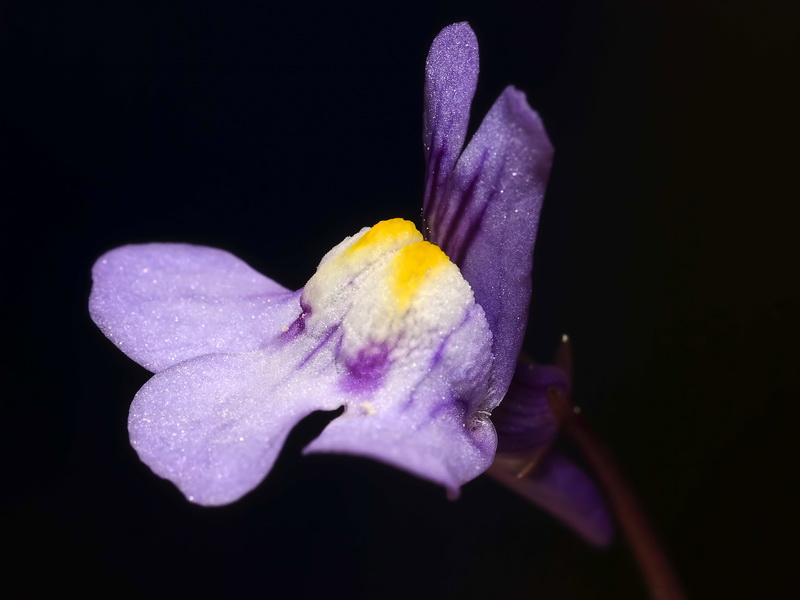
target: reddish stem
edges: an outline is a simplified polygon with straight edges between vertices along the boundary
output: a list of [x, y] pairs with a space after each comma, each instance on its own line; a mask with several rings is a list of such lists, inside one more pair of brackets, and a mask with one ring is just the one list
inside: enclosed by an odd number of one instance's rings
[[558, 388], [552, 388], [547, 392], [551, 408], [561, 423], [563, 431], [569, 434], [585, 455], [592, 466], [602, 486], [640, 567], [653, 600], [681, 600], [685, 598], [672, 568], [636, 499], [617, 468], [609, 451], [572, 404], [566, 394]]

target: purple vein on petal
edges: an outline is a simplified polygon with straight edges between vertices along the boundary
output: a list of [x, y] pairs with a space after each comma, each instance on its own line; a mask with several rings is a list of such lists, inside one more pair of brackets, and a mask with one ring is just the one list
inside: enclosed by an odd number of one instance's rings
[[430, 205], [439, 206], [439, 197], [441, 193], [439, 186], [434, 183], [440, 179], [442, 165], [444, 158], [443, 152], [439, 150], [435, 150], [429, 155], [425, 181], [426, 181], [423, 202], [423, 213], [428, 210]]
[[445, 27], [434, 39], [426, 60], [425, 82], [424, 140], [427, 162], [426, 185], [423, 206], [425, 210], [441, 202], [441, 194], [452, 172], [465, 141], [472, 98], [476, 87], [479, 67], [478, 46], [475, 34], [465, 21]]
[[[472, 320], [474, 311], [481, 309], [474, 307], [470, 310], [466, 311], [460, 323], [454, 329], [444, 336], [429, 361], [429, 372], [433, 372], [436, 367], [440, 364], [445, 350], [452, 337]], [[407, 410], [413, 406], [415, 402], [415, 397], [418, 389], [424, 382], [420, 381], [414, 387], [410, 393], [408, 399], [401, 406], [402, 411]], [[463, 404], [462, 399], [452, 398], [442, 403], [446, 406], [448, 402], [456, 401]], [[464, 412], [466, 415], [466, 404], [464, 404]], [[482, 310], [479, 316], [483, 317]]]
[[[459, 261], [452, 256], [456, 251], [452, 248], [453, 236], [458, 229], [457, 224], [463, 219], [475, 196], [476, 189], [483, 173], [483, 168], [487, 160], [488, 150], [485, 150], [482, 154], [477, 168], [462, 192], [457, 194], [456, 207], [447, 215], [448, 203], [440, 202], [437, 206], [438, 213], [433, 222], [441, 224], [441, 229], [437, 227], [442, 233], [433, 238], [432, 242], [442, 247], [451, 259], [459, 266], [464, 254], [459, 247], [458, 252], [462, 257]], [[451, 190], [447, 189], [447, 195], [451, 195]]]
[[467, 403], [462, 399], [457, 397], [449, 396], [442, 401], [436, 404], [428, 411], [429, 419], [434, 420], [441, 414], [451, 407], [453, 404], [457, 405], [461, 414], [465, 417], [467, 416]]
[[473, 317], [473, 309], [467, 311], [461, 321], [454, 330], [448, 333], [442, 340], [438, 346], [430, 362], [430, 366], [431, 370], [438, 365], [442, 358], [444, 350], [455, 332], [467, 325]]
[[454, 260], [455, 264], [463, 263], [464, 260], [468, 251], [479, 232], [488, 208], [488, 203], [481, 207], [480, 211], [472, 221], [467, 230], [463, 243], [459, 245]]
[[340, 328], [338, 324], [331, 327], [322, 337], [316, 346], [315, 345], [297, 365], [297, 370], [303, 369], [306, 365], [328, 342], [335, 332]]
[[429, 164], [423, 215], [424, 228], [430, 240], [441, 247], [458, 266], [473, 289], [476, 300], [484, 309], [494, 337], [495, 366], [492, 377], [491, 396], [501, 399], [509, 384], [521, 344], [530, 298], [530, 273], [535, 232], [550, 163], [551, 147], [537, 115], [528, 105], [523, 94], [511, 87], [505, 89], [489, 111], [469, 143], [464, 147], [470, 107], [477, 79], [478, 66], [477, 45], [474, 34], [465, 22], [447, 28], [436, 38], [429, 54], [426, 71], [425, 139]]

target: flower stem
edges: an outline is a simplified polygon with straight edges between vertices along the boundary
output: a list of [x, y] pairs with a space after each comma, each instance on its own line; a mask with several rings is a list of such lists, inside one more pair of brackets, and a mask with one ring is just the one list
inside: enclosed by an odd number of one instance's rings
[[683, 600], [685, 596], [671, 566], [634, 495], [618, 469], [609, 451], [580, 414], [580, 410], [571, 403], [567, 395], [559, 388], [551, 388], [548, 392], [548, 399], [552, 410], [561, 423], [563, 431], [570, 435], [590, 463], [606, 494], [608, 500], [629, 543], [642, 572], [651, 596], [655, 600]]

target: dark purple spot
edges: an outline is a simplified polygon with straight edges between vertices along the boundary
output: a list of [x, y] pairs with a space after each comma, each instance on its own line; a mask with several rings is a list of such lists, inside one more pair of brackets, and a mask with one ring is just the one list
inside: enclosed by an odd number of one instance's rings
[[359, 392], [372, 391], [379, 386], [390, 366], [389, 349], [386, 344], [375, 344], [363, 348], [353, 357], [346, 359], [345, 364], [347, 371], [342, 383], [346, 390], [352, 392]]
[[285, 332], [280, 335], [279, 340], [286, 342], [296, 339], [299, 335], [305, 331], [305, 319], [312, 314], [312, 307], [301, 297], [299, 302], [301, 309], [301, 313], [292, 323]]
[[282, 341], [290, 341], [296, 339], [305, 329], [305, 323], [303, 314], [297, 317], [288, 328], [286, 331], [282, 332], [279, 339]]

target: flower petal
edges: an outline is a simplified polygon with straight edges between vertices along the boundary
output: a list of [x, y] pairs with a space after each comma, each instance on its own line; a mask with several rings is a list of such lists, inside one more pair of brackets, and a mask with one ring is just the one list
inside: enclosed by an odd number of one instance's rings
[[481, 308], [475, 304], [473, 292], [456, 267], [440, 249], [424, 241], [410, 222], [397, 219], [383, 222], [348, 239], [327, 254], [316, 273], [304, 288], [302, 303], [307, 311], [305, 333], [322, 332], [336, 324], [335, 359], [342, 372], [341, 386], [347, 393], [348, 409], [343, 416], [332, 422], [308, 448], [308, 452], [334, 452], [363, 455], [387, 462], [445, 486], [455, 495], [461, 484], [475, 477], [489, 467], [496, 445], [495, 431], [487, 416], [495, 405], [485, 397], [491, 365], [491, 334]]
[[269, 470], [294, 423], [313, 411], [347, 405], [348, 411], [311, 446], [310, 450], [356, 453], [383, 460], [446, 486], [455, 494], [461, 484], [483, 472], [491, 462], [496, 445], [495, 431], [488, 417], [494, 405], [486, 396], [491, 362], [491, 332], [467, 282], [440, 249], [425, 241], [409, 221], [388, 220], [348, 238], [328, 253], [294, 305], [295, 313], [272, 342], [253, 352], [237, 354], [211, 354], [184, 361], [156, 374], [136, 395], [129, 418], [131, 441], [143, 461], [160, 475], [173, 481], [191, 501], [212, 505], [233, 502], [258, 484]]
[[532, 254], [541, 207], [552, 158], [552, 148], [539, 117], [529, 106], [522, 92], [509, 87], [498, 98], [458, 161], [454, 175], [440, 201], [425, 208], [424, 215], [432, 242], [440, 246], [459, 267], [474, 290], [476, 301], [483, 307], [494, 337], [495, 368], [491, 393], [502, 398], [512, 378], [526, 326], [531, 287]]
[[480, 307], [473, 305], [468, 314], [455, 330], [445, 333], [437, 343], [396, 352], [398, 359], [392, 365], [382, 386], [351, 400], [345, 413], [331, 423], [306, 449], [307, 453], [326, 452], [361, 455], [387, 463], [446, 487], [452, 497], [457, 497], [460, 486], [484, 472], [491, 465], [496, 446], [496, 435], [488, 414], [492, 407], [485, 404], [485, 392], [490, 363], [491, 336]]
[[521, 479], [516, 476], [525, 465], [527, 458], [521, 455], [498, 453], [488, 473], [493, 477], [527, 499], [540, 506], [558, 518], [593, 545], [604, 546], [611, 542], [613, 535], [613, 527], [608, 509], [602, 496], [594, 482], [566, 457], [553, 452], [543, 458], [531, 475]]
[[498, 452], [529, 450], [550, 444], [558, 433], [558, 422], [550, 408], [547, 393], [551, 387], [559, 387], [565, 392], [569, 392], [569, 383], [567, 374], [559, 367], [552, 365], [540, 365], [524, 360], [520, 360], [507, 393], [500, 405], [492, 412], [492, 420], [498, 432]]
[[258, 485], [272, 467], [287, 436], [296, 423], [315, 410], [333, 410], [342, 404], [336, 394], [330, 395], [329, 378], [301, 377], [296, 363], [291, 364], [291, 353], [281, 354], [258, 351], [252, 353], [208, 355], [186, 361], [157, 374], [138, 392], [131, 407], [129, 421], [131, 443], [143, 461], [157, 474], [174, 482], [190, 501], [204, 505], [222, 505], [235, 501]]
[[157, 372], [184, 360], [211, 353], [249, 351], [262, 347], [297, 316], [299, 293], [293, 293], [255, 271], [244, 262], [223, 250], [184, 244], [145, 244], [120, 247], [105, 254], [94, 264], [90, 311], [91, 317], [109, 339], [131, 358], [149, 370]]
[[476, 87], [479, 65], [477, 38], [466, 21], [445, 27], [434, 39], [426, 61], [424, 126], [423, 131], [427, 165], [426, 184], [423, 206], [425, 210], [438, 204], [464, 145], [467, 131], [471, 103]]

